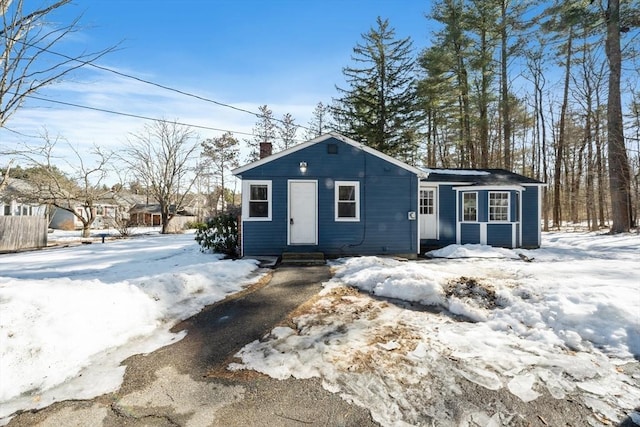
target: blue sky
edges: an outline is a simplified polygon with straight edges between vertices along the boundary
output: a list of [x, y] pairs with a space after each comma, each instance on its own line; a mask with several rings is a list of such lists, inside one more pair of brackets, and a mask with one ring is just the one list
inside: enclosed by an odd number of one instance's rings
[[[430, 32], [425, 14], [429, 12], [430, 2], [426, 0], [326, 0], [322, 1], [282, 0], [78, 0], [75, 4], [61, 8], [53, 18], [63, 24], [80, 15], [82, 30], [56, 49], [65, 53], [96, 50], [118, 44], [118, 50], [99, 60], [98, 65], [255, 112], [260, 105], [267, 104], [278, 118], [290, 112], [298, 124], [306, 125], [316, 104], [321, 101], [327, 104], [336, 93], [334, 86], [343, 84], [342, 67], [350, 65], [352, 49], [375, 24], [377, 16], [388, 18], [398, 37], [412, 37], [417, 52], [427, 45]], [[257, 119], [253, 116], [181, 95], [104, 71], [89, 68], [40, 93], [45, 98], [156, 118], [163, 118], [200, 126], [237, 131], [240, 138], [246, 137], [239, 132], [250, 132]], [[94, 144], [116, 148], [123, 145], [130, 133], [142, 130], [146, 121], [46, 102], [30, 101], [6, 123], [8, 128], [26, 135], [39, 135], [45, 127], [50, 135], [60, 135], [82, 151]], [[37, 144], [37, 140], [0, 130], [0, 139], [4, 144], [21, 141]], [[222, 132], [196, 129], [202, 139], [216, 136]]]

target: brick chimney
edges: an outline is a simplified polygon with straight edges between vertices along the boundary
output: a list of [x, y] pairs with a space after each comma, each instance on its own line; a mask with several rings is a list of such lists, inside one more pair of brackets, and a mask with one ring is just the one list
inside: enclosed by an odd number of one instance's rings
[[268, 142], [260, 142], [260, 151], [259, 155], [260, 159], [262, 159], [271, 155], [272, 153], [272, 143]]

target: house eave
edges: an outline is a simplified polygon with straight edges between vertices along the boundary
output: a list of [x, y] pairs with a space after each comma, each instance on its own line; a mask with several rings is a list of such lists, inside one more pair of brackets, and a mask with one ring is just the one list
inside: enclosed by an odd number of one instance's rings
[[281, 158], [331, 138], [337, 139], [349, 145], [386, 161], [410, 172], [416, 175], [420, 178], [426, 178], [428, 173], [398, 160], [381, 152], [349, 138], [335, 132], [330, 132], [282, 151], [256, 161], [232, 170], [232, 174], [241, 178], [243, 173], [250, 170]]

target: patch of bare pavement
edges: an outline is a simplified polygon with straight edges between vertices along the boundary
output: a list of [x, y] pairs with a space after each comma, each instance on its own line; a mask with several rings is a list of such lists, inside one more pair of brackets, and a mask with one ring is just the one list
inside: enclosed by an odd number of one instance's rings
[[267, 282], [256, 285], [248, 291], [206, 308], [197, 315], [176, 326], [173, 331], [188, 330], [187, 334], [181, 341], [146, 355], [136, 355], [123, 362], [127, 367], [123, 383], [118, 391], [89, 400], [59, 402], [37, 411], [26, 411], [15, 416], [8, 425], [12, 427], [41, 426], [61, 427], [72, 426], [182, 426], [188, 427], [209, 426], [290, 426], [313, 425], [344, 426], [376, 426], [367, 410], [346, 402], [337, 395], [324, 390], [319, 379], [279, 381], [260, 374], [249, 372], [228, 372], [225, 368], [236, 352], [246, 344], [262, 337], [278, 324], [286, 321], [288, 314], [319, 291], [322, 283], [330, 279], [329, 266], [312, 266], [308, 267], [279, 267]]
[[[176, 326], [175, 331], [187, 329], [188, 333], [181, 341], [146, 355], [133, 356], [125, 361], [126, 371], [123, 383], [118, 391], [89, 400], [59, 402], [41, 410], [23, 412], [14, 417], [8, 425], [12, 427], [33, 426], [183, 426], [187, 427], [216, 426], [376, 426], [368, 410], [347, 402], [337, 393], [330, 393], [323, 388], [321, 379], [297, 380], [276, 380], [252, 371], [228, 371], [226, 367], [237, 351], [245, 345], [264, 336], [274, 327], [286, 323], [289, 314], [320, 291], [322, 282], [330, 280], [330, 269], [326, 266], [307, 267], [278, 267], [272, 277], [244, 292], [205, 309], [200, 313]], [[457, 394], [445, 400], [438, 413], [447, 415], [447, 419], [437, 419], [426, 415], [421, 425], [448, 426], [478, 426], [495, 425], [524, 426], [586, 426], [593, 420], [590, 411], [578, 402], [543, 396], [527, 404], [505, 390], [490, 390], [469, 382], [461, 385]]]

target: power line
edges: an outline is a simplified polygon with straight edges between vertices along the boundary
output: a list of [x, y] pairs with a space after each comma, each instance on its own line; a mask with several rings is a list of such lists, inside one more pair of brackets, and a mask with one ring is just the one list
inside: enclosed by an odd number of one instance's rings
[[[21, 43], [29, 47], [37, 49], [44, 52], [59, 56], [68, 60], [78, 62], [85, 66], [89, 66], [124, 77], [130, 79], [189, 97], [230, 109], [252, 115], [258, 118], [263, 118], [265, 115], [218, 101], [202, 96], [171, 87], [122, 72], [104, 66], [98, 65], [93, 62], [76, 58], [45, 48], [20, 40], [15, 40], [11, 39], [15, 42]], [[295, 124], [296, 127], [307, 130], [312, 130], [306, 126]], [[270, 119], [284, 124], [284, 120], [273, 117]]]
[[200, 125], [196, 125], [163, 119], [159, 119], [140, 115], [131, 113], [127, 113], [95, 107], [82, 105], [74, 103], [50, 99], [40, 97], [32, 95], [27, 95], [28, 98], [48, 102], [96, 111], [117, 115], [135, 118], [152, 121], [158, 121], [166, 123], [174, 123], [179, 125], [202, 129], [215, 131], [228, 132], [250, 136], [254, 136], [254, 134], [245, 132], [211, 127]]

